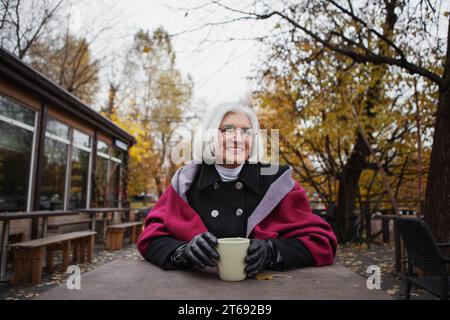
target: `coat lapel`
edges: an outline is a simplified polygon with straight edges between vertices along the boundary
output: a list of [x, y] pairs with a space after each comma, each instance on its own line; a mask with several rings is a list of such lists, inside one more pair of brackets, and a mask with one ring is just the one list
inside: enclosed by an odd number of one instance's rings
[[294, 186], [295, 182], [292, 178], [292, 168], [289, 168], [276, 180], [272, 183], [259, 204], [248, 218], [247, 229], [246, 237], [249, 237], [254, 228], [269, 215], [278, 204]]
[[[246, 236], [249, 237], [254, 228], [266, 218], [280, 202], [285, 197], [287, 193], [293, 189], [295, 182], [292, 178], [293, 169], [291, 167], [283, 173], [278, 179], [273, 182], [258, 205], [251, 214], [248, 219]], [[187, 199], [186, 194], [193, 182], [196, 174], [202, 165], [191, 162], [178, 170], [172, 178], [171, 183], [176, 193], [187, 203]]]

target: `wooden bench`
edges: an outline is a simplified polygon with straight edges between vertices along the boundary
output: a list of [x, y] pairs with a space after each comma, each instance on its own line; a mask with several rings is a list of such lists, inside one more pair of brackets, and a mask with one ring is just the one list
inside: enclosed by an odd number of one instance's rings
[[53, 267], [53, 253], [57, 250], [62, 250], [63, 256], [62, 270], [64, 271], [68, 269], [71, 250], [73, 246], [73, 258], [74, 262], [86, 263], [86, 260], [91, 263], [92, 259], [95, 231], [79, 231], [65, 234], [57, 235], [39, 239], [17, 243], [10, 246], [14, 248], [15, 272], [13, 279], [13, 284], [39, 284], [42, 280], [42, 264], [41, 260], [45, 247], [47, 252], [46, 261], [47, 259], [46, 267], [49, 272]]
[[[92, 224], [92, 219], [88, 218], [83, 218], [78, 220], [72, 221], [59, 221], [48, 224], [48, 229], [58, 233], [64, 233], [71, 232], [77, 230], [66, 230], [61, 228], [72, 226], [85, 225], [89, 225], [89, 229]], [[96, 226], [96, 230], [92, 230], [95, 231], [100, 232], [100, 237], [97, 237], [97, 240], [101, 239], [104, 241], [106, 234], [106, 230], [107, 224], [111, 221], [107, 218], [97, 218], [96, 221], [97, 222]], [[100, 223], [102, 225], [99, 227]]]
[[[9, 239], [8, 243], [12, 244], [21, 242], [25, 241], [25, 233], [23, 232], [14, 232], [9, 234]], [[14, 248], [10, 246], [9, 245], [8, 256], [8, 261], [13, 261], [14, 255]]]
[[49, 229], [54, 229], [66, 226], [82, 224], [90, 224], [92, 220], [90, 219], [79, 219], [81, 220], [71, 221], [64, 221], [49, 223], [48, 226]]
[[107, 229], [105, 248], [108, 250], [120, 250], [123, 248], [124, 234], [127, 229], [131, 229], [130, 240], [135, 243], [142, 230], [144, 222], [139, 221], [137, 222], [131, 222], [113, 225], [108, 226]]

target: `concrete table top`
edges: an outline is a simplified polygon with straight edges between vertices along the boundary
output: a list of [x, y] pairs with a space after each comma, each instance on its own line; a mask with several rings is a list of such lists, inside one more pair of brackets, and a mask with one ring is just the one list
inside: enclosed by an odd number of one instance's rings
[[320, 268], [307, 268], [291, 270], [286, 272], [271, 271], [266, 273], [281, 275], [269, 280], [248, 279], [240, 282], [226, 282], [219, 279], [215, 269], [211, 268], [207, 270], [177, 270], [165, 271], [147, 261], [118, 259], [81, 275], [81, 290], [69, 290], [65, 283], [42, 294], [36, 299], [47, 300], [64, 300], [68, 299], [81, 300], [108, 300], [112, 299], [123, 300], [135, 299], [140, 300], [273, 300], [330, 299], [374, 299], [378, 300], [392, 299], [388, 294], [381, 290], [368, 290], [365, 279], [339, 264]]

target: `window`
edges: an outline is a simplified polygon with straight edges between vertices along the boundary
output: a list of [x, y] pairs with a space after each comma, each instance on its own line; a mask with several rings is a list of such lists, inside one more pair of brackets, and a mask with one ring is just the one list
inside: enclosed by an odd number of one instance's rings
[[109, 146], [104, 142], [99, 140], [97, 144], [96, 170], [95, 179], [95, 196], [94, 203], [96, 207], [108, 207], [108, 195], [107, 191], [108, 183], [108, 164], [110, 156], [109, 155]]
[[108, 190], [109, 194], [109, 201], [112, 206], [117, 207], [119, 206], [119, 199], [121, 184], [120, 186], [121, 176], [122, 154], [118, 149], [113, 149], [111, 158], [110, 167], [110, 171], [108, 184], [109, 184]]
[[11, 121], [16, 122], [15, 125], [26, 124], [24, 125], [29, 126], [28, 129], [31, 129], [35, 127], [35, 122], [36, 112], [33, 110], [27, 108], [14, 101], [0, 95], [0, 114], [5, 122]]
[[40, 207], [41, 210], [68, 210], [87, 208], [88, 200], [90, 179], [89, 178], [91, 153], [91, 138], [90, 136], [59, 121], [53, 118], [49, 117], [46, 127], [44, 153], [43, 171], [40, 195], [41, 202]]
[[64, 210], [65, 200], [66, 178], [68, 157], [69, 145], [70, 145], [69, 126], [66, 125], [50, 117], [49, 117], [46, 128], [45, 137], [42, 177], [40, 193], [40, 210]]
[[89, 181], [91, 145], [91, 137], [79, 131], [74, 129], [73, 132], [73, 139], [72, 162], [71, 169], [70, 192], [70, 196], [69, 209], [74, 209], [87, 208], [87, 201]]
[[122, 151], [113, 148], [104, 142], [99, 140], [97, 146], [96, 168], [95, 181], [96, 181], [95, 188], [96, 186], [95, 194], [94, 205], [98, 207], [118, 207], [120, 203], [121, 199], [120, 199], [122, 172], [121, 168], [123, 163], [122, 158]]
[[33, 153], [33, 146], [36, 117], [36, 112], [21, 105], [5, 97], [0, 96], [0, 212], [10, 212], [25, 211], [29, 210], [28, 205], [29, 205], [31, 168]]
[[[98, 141], [97, 150], [97, 155], [92, 153], [93, 142], [92, 137], [54, 118], [49, 116], [46, 123], [42, 163], [42, 172], [39, 191], [37, 190], [40, 202], [38, 210], [73, 210], [87, 207], [91, 200], [97, 207], [108, 206], [119, 206], [121, 189], [122, 169], [123, 157], [127, 155], [102, 141]], [[0, 212], [9, 212], [28, 211], [32, 209], [33, 169], [36, 138], [37, 112], [22, 105], [14, 100], [0, 95]], [[95, 199], [90, 199], [91, 175], [93, 164], [96, 160], [96, 189], [94, 193]]]

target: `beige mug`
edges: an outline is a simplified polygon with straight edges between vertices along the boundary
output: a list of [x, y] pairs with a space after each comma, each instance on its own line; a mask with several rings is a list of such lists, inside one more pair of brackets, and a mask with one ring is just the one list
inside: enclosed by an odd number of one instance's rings
[[220, 256], [217, 262], [218, 272], [219, 278], [225, 281], [243, 281], [246, 277], [246, 273], [245, 268], [247, 264], [246, 264], [245, 260], [250, 243], [250, 240], [246, 238], [219, 238], [218, 243], [216, 248]]

